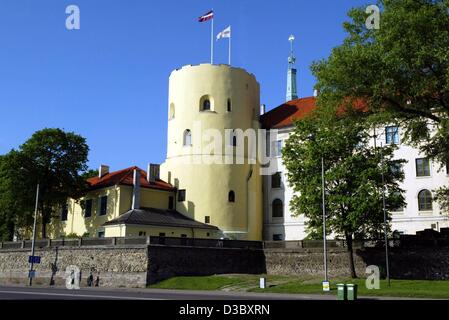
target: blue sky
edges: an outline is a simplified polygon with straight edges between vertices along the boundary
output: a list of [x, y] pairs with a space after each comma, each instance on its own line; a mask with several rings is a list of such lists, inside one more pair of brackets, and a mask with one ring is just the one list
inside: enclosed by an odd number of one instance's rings
[[[101, 163], [108, 164], [115, 170], [134, 165], [144, 168], [148, 162], [162, 163], [166, 153], [167, 109], [168, 101], [168, 76], [172, 70], [184, 65], [210, 62], [210, 23], [197, 23], [197, 18], [211, 8], [215, 11], [215, 34], [232, 24], [232, 64], [254, 73], [261, 86], [261, 101], [270, 109], [285, 101], [287, 58], [289, 51], [288, 35], [296, 35], [295, 49], [297, 58], [299, 97], [312, 95], [315, 80], [310, 71], [311, 62], [328, 56], [334, 46], [340, 44], [345, 36], [342, 26], [349, 8], [376, 2], [367, 0], [179, 0], [38, 0], [0, 0], [0, 155], [16, 148], [37, 130], [47, 127], [58, 127], [85, 136], [90, 147], [89, 166], [96, 169]], [[69, 31], [65, 28], [65, 8], [72, 3], [79, 6], [81, 13], [81, 29]], [[227, 40], [221, 40], [215, 44], [215, 63], [227, 63]]]

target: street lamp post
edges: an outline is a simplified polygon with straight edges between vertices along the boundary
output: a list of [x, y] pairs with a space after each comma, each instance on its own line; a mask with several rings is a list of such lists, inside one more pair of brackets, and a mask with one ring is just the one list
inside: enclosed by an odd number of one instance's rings
[[31, 257], [29, 275], [29, 286], [32, 286], [33, 273], [34, 263], [35, 246], [36, 234], [36, 229], [37, 213], [38, 209], [39, 193], [39, 183], [37, 184], [36, 195], [35, 209], [34, 216], [33, 231], [32, 240], [31, 253]]
[[322, 168], [321, 172], [322, 178], [322, 202], [323, 222], [323, 247], [324, 255], [323, 253], [325, 278], [324, 281], [328, 283], [328, 276], [327, 257], [327, 253], [326, 232], [326, 219], [325, 198], [325, 186], [324, 165], [324, 158], [325, 157], [321, 156], [321, 164]]
[[388, 249], [389, 245], [388, 240], [388, 236], [387, 231], [388, 233], [387, 224], [387, 213], [386, 209], [385, 188], [385, 181], [383, 169], [384, 165], [383, 157], [382, 144], [381, 145], [381, 150], [380, 148], [381, 156], [381, 165], [382, 169], [381, 173], [382, 179], [382, 188], [383, 208], [384, 230], [385, 251], [386, 267], [386, 274], [388, 285], [389, 286], [390, 286], [390, 282], [389, 263], [389, 251]]

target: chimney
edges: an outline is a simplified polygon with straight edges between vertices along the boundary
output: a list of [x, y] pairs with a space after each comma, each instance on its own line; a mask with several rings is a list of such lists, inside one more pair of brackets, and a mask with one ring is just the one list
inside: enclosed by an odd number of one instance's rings
[[158, 179], [160, 178], [160, 165], [156, 164], [148, 164], [147, 171], [147, 181], [150, 182], [154, 182]]
[[141, 208], [140, 207], [140, 170], [138, 169], [134, 169], [133, 184], [132, 206], [132, 210]]
[[101, 178], [105, 176], [105, 175], [109, 173], [109, 166], [107, 165], [102, 165], [104, 164], [100, 165], [99, 172], [99, 178]]
[[313, 94], [314, 97], [317, 97], [319, 93], [318, 89], [314, 89]]
[[266, 105], [264, 104], [262, 104], [260, 108], [260, 115], [261, 115], [265, 114], [266, 110]]

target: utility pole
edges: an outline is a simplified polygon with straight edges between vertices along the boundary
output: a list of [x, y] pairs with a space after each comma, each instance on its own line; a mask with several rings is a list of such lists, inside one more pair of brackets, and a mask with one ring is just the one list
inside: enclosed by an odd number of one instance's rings
[[34, 275], [33, 275], [35, 247], [36, 233], [36, 229], [37, 213], [38, 209], [39, 193], [39, 183], [37, 184], [36, 197], [35, 210], [34, 214], [33, 233], [32, 240], [31, 253], [31, 257], [29, 275], [29, 286], [32, 286], [32, 280]]

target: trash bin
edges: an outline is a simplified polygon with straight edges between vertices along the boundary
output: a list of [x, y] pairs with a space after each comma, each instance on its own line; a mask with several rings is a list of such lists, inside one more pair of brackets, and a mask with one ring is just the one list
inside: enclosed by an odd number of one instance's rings
[[357, 284], [348, 284], [346, 285], [347, 289], [347, 300], [357, 300]]
[[337, 284], [337, 300], [347, 300], [347, 296], [346, 285], [344, 284]]

